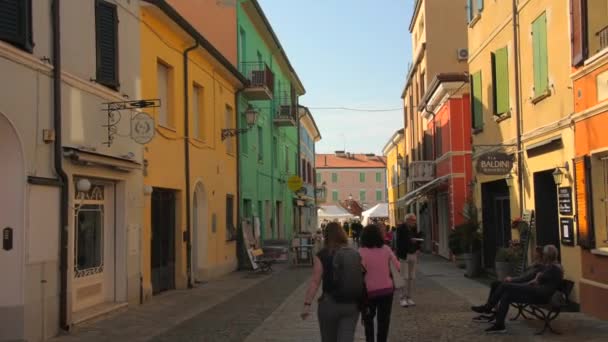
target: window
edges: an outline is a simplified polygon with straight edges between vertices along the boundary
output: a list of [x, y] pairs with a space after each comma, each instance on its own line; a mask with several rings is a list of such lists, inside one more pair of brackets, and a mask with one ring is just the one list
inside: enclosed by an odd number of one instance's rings
[[0, 40], [4, 41], [30, 52], [32, 52], [33, 46], [32, 19], [32, 15], [31, 0], [2, 0], [0, 3]]
[[360, 172], [359, 174], [359, 178], [361, 183], [364, 183], [366, 178], [365, 176], [366, 176], [364, 172]]
[[548, 63], [547, 40], [547, 27], [546, 14], [545, 12], [532, 23], [533, 57], [534, 81], [534, 97], [539, 97], [547, 94], [549, 89], [548, 78]]
[[509, 86], [508, 63], [508, 51], [507, 47], [504, 47], [491, 54], [492, 69], [493, 93], [494, 97], [493, 104], [493, 111], [495, 115], [499, 115], [509, 112]]
[[87, 204], [78, 207], [77, 211], [76, 244], [76, 269], [77, 275], [81, 271], [103, 267], [103, 204]]
[[203, 88], [195, 84], [193, 87], [192, 98], [192, 117], [191, 136], [194, 138], [204, 140], [203, 119]]
[[376, 172], [375, 177], [377, 183], [381, 183], [382, 181], [382, 173], [380, 172]]
[[332, 201], [337, 202], [339, 197], [338, 195], [338, 191], [334, 190], [333, 192], [332, 190]]
[[285, 146], [285, 172], [289, 173], [290, 172], [289, 153], [289, 147], [287, 146]]
[[272, 140], [273, 142], [273, 151], [272, 149], [274, 163], [275, 167], [276, 168], [278, 164], [278, 145], [277, 138], [273, 136]]
[[360, 201], [362, 202], [366, 201], [366, 191], [364, 190], [360, 190], [359, 195]]
[[338, 181], [338, 175], [337, 173], [333, 173], [331, 174], [332, 182], [333, 183], [337, 183]]
[[420, 82], [419, 80], [421, 96], [422, 97], [424, 96], [426, 91], [425, 84], [425, 72], [423, 71], [420, 76]]
[[594, 207], [593, 205], [594, 191], [591, 165], [591, 157], [585, 156], [575, 159], [574, 164], [575, 189], [576, 197], [577, 235], [578, 246], [588, 249], [592, 249], [596, 247], [595, 234]]
[[471, 99], [472, 125], [473, 130], [478, 131], [483, 128], [483, 114], [482, 91], [482, 79], [481, 70], [471, 76], [471, 81], [473, 92]]
[[383, 199], [383, 191], [381, 190], [376, 190], [376, 201], [382, 201]]
[[157, 83], [158, 97], [161, 101], [159, 111], [158, 109], [159, 115], [158, 121], [160, 125], [169, 128], [174, 128], [174, 124], [172, 116], [172, 102], [171, 89], [173, 89], [172, 84], [172, 68], [158, 61], [157, 64]]
[[229, 194], [230, 195], [226, 195], [226, 216], [225, 220], [226, 224], [226, 240], [231, 241], [236, 239], [236, 231], [234, 223], [234, 196]]
[[[233, 120], [234, 115], [233, 110], [230, 106], [226, 105], [225, 108], [225, 127], [228, 128], [233, 128], [234, 125]], [[226, 152], [230, 154], [234, 154], [234, 147], [233, 140], [235, 139], [229, 138], [228, 138], [224, 140], [226, 145]]]
[[441, 157], [443, 155], [442, 148], [443, 141], [442, 140], [442, 128], [440, 123], [438, 122], [436, 127], [435, 130], [435, 158], [433, 158], [433, 159]]
[[589, 42], [586, 35], [587, 32], [592, 33], [593, 29], [589, 30], [588, 28], [589, 24], [587, 20], [587, 0], [570, 0], [571, 7], [570, 10], [571, 32], [571, 56], [572, 66], [577, 67], [581, 66], [586, 58], [587, 59], [589, 52]]
[[258, 125], [257, 130], [257, 134], [258, 140], [257, 145], [258, 155], [258, 161], [263, 162], [264, 158], [264, 144], [263, 127]]
[[102, 0], [96, 0], [95, 20], [96, 26], [96, 50], [97, 54], [96, 65], [96, 82], [116, 90], [119, 86], [118, 73], [118, 17], [116, 5]]
[[246, 62], [246, 32], [241, 26], [239, 29], [239, 46], [238, 53], [239, 63], [243, 63]]
[[[241, 134], [239, 137], [239, 142], [241, 145], [241, 152], [246, 155], [248, 154], [250, 150], [250, 146], [249, 139], [250, 134], [246, 133], [247, 134]], [[240, 116], [240, 120], [237, 121], [237, 125], [239, 125], [241, 129], [242, 128], [249, 128], [247, 124], [246, 113], [243, 111]], [[259, 144], [258, 147], [256, 148], [259, 148]]]
[[467, 0], [467, 21], [469, 24], [475, 20], [478, 15], [483, 11], [484, 4], [484, 0]]
[[320, 172], [316, 172], [316, 179], [315, 179], [318, 184], [322, 183], [322, 177]]

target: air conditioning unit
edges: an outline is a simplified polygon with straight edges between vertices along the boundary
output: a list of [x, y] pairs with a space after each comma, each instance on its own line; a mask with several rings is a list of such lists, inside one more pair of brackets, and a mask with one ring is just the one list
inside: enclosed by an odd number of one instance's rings
[[457, 57], [459, 61], [467, 61], [469, 56], [469, 54], [468, 49], [464, 48], [461, 48], [457, 50]]

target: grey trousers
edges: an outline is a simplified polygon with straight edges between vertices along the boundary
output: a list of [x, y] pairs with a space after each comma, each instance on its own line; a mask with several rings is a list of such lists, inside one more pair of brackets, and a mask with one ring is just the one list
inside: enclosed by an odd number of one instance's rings
[[318, 317], [320, 328], [322, 342], [353, 342], [356, 327], [359, 317], [360, 312], [356, 303], [337, 303], [330, 297], [325, 294], [319, 302], [318, 309]]

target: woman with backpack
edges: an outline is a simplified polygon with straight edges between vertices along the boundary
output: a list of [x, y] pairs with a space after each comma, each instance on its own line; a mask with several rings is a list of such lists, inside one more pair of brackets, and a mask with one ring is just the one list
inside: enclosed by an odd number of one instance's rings
[[364, 323], [366, 339], [367, 342], [374, 342], [374, 317], [377, 321], [377, 335], [375, 341], [380, 342], [387, 342], [392, 308], [394, 288], [390, 264], [392, 263], [396, 270], [400, 271], [400, 264], [397, 258], [392, 251], [389, 246], [385, 245], [381, 229], [377, 226], [373, 225], [369, 225], [364, 228], [361, 238], [361, 247], [359, 251], [365, 271], [365, 281], [367, 292], [367, 308], [364, 310], [362, 319]]
[[313, 273], [309, 287], [305, 296], [304, 306], [301, 316], [303, 320], [310, 316], [312, 303], [320, 285], [322, 284], [323, 293], [318, 302], [318, 318], [321, 334], [322, 342], [354, 342], [355, 329], [359, 318], [361, 297], [363, 293], [363, 271], [361, 265], [361, 259], [356, 250], [348, 247], [348, 238], [344, 230], [338, 222], [330, 222], [326, 228], [326, 235], [324, 247], [314, 256]]

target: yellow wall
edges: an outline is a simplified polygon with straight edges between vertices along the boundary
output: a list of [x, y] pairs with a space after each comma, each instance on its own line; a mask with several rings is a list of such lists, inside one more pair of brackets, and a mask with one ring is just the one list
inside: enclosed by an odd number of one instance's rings
[[[523, 154], [523, 171], [513, 167], [514, 185], [511, 189], [511, 218], [519, 216], [520, 208], [535, 209], [533, 176], [535, 172], [550, 170], [570, 162], [570, 177], [565, 177], [562, 186], [571, 186], [573, 166], [571, 162], [574, 155], [574, 134], [568, 118], [573, 112], [573, 105], [570, 75], [570, 56], [569, 13], [568, 2], [548, 0], [525, 0], [519, 2], [519, 21], [521, 107]], [[473, 135], [474, 145], [491, 144], [515, 144], [516, 134], [515, 112], [516, 108], [512, 18], [511, 3], [507, 1], [491, 2], [486, 1], [480, 20], [469, 26], [469, 70], [471, 74], [482, 71], [483, 131]], [[545, 11], [547, 15], [547, 40], [549, 83], [551, 95], [537, 103], [533, 103], [533, 76], [532, 22]], [[506, 46], [508, 47], [509, 71], [510, 116], [496, 122], [492, 111], [493, 107], [491, 53]], [[581, 276], [580, 264], [581, 260], [580, 248], [561, 245], [562, 260], [566, 273], [566, 277], [578, 283]], [[563, 148], [530, 158], [525, 151], [531, 145], [561, 135]], [[477, 174], [476, 200], [478, 208], [482, 205], [480, 184], [505, 177], [493, 177]], [[516, 178], [521, 174], [524, 178], [524, 203], [520, 205]], [[573, 299], [578, 301], [578, 285], [573, 293]], [[516, 149], [507, 147], [505, 152], [515, 152]], [[484, 151], [478, 149], [474, 158]]]
[[[201, 267], [193, 272], [195, 279], [201, 280], [228, 272], [236, 268], [236, 247], [234, 241], [226, 242], [225, 206], [227, 193], [234, 195], [234, 216], [236, 219], [236, 158], [234, 153], [228, 154], [225, 143], [220, 140], [220, 130], [225, 127], [225, 109], [228, 104], [235, 112], [235, 97], [236, 85], [231, 84], [217, 73], [202, 48], [190, 52], [189, 75], [189, 90], [191, 95], [194, 82], [203, 88], [202, 110], [203, 116], [201, 120], [204, 139], [190, 138], [191, 202], [197, 185], [200, 184], [202, 197], [200, 201], [202, 222], [199, 241], [194, 241], [194, 231], [192, 245], [193, 250], [198, 248], [201, 259], [207, 261], [198, 263]], [[158, 125], [158, 110], [155, 114], [157, 122], [155, 138], [146, 146], [145, 157], [148, 163], [145, 184], [177, 191], [176, 226], [175, 238], [176, 244], [176, 287], [183, 288], [187, 286], [186, 245], [182, 237], [186, 227], [186, 209], [184, 137], [183, 51], [194, 43], [184, 32], [176, 31], [176, 26], [156, 10], [142, 8], [141, 41], [141, 56], [142, 98], [157, 98], [157, 61], [172, 68], [172, 78], [170, 92], [171, 103], [166, 103], [174, 124], [171, 129]], [[151, 197], [147, 196], [144, 214], [145, 223], [142, 239], [143, 255], [142, 261], [144, 290], [145, 297], [151, 295]], [[213, 214], [216, 215], [217, 230], [213, 232], [211, 227]], [[234, 114], [231, 122], [236, 123]]]
[[399, 139], [396, 143], [398, 148], [394, 145], [388, 148], [385, 155], [387, 158], [387, 186], [389, 210], [389, 217], [390, 225], [395, 226], [404, 218], [398, 215], [398, 207], [397, 200], [405, 195], [406, 191], [406, 184], [405, 173], [400, 170], [402, 170], [398, 165], [397, 169], [399, 173], [399, 188], [393, 184], [394, 171], [394, 167], [397, 163], [397, 155], [399, 154], [404, 158], [405, 141], [400, 134]]

